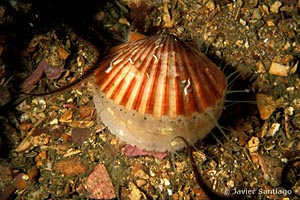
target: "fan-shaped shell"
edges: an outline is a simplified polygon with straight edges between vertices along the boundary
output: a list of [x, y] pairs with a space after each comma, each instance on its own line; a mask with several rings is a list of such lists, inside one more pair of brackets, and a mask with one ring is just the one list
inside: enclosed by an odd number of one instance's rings
[[173, 35], [169, 34], [162, 34], [123, 44], [112, 49], [108, 55], [96, 71], [94, 77], [95, 81], [94, 94], [94, 100], [98, 115], [100, 119], [110, 130], [114, 134], [122, 140], [130, 144], [135, 145], [142, 149], [162, 151], [168, 150], [171, 151], [184, 147], [184, 143], [180, 139], [172, 140], [177, 136], [181, 136], [193, 143], [207, 135], [215, 125], [215, 121], [220, 117], [223, 107], [226, 90], [226, 77], [220, 69], [202, 53], [197, 50]]

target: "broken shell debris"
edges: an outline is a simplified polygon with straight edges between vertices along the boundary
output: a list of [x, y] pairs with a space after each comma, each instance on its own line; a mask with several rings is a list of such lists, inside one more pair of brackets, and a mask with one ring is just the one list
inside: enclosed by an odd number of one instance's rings
[[290, 74], [294, 74], [296, 72], [298, 64], [298, 62], [291, 67], [289, 66], [274, 62], [273, 61], [270, 67], [269, 72], [269, 73], [274, 75], [281, 76], [288, 76]]
[[220, 116], [223, 108], [227, 84], [225, 75], [219, 68], [202, 53], [187, 44], [172, 34], [161, 34], [150, 37], [146, 37], [123, 44], [113, 48], [94, 74], [95, 83], [94, 94], [94, 101], [98, 116], [111, 132], [123, 141], [142, 149], [160, 151], [174, 151], [185, 146], [184, 141], [180, 139], [173, 139], [177, 136], [181, 136], [192, 144], [206, 136], [211, 130]]
[[89, 195], [88, 196], [89, 198], [98, 199], [112, 199], [116, 198], [116, 195], [114, 191], [114, 187], [113, 186], [109, 175], [104, 165], [103, 164], [99, 164], [94, 167], [94, 168], [92, 172], [87, 178], [84, 186]]
[[256, 100], [258, 109], [260, 114], [261, 119], [265, 120], [269, 118], [272, 115], [276, 108], [278, 108], [283, 105], [284, 99], [282, 98], [280, 98], [276, 100], [272, 100], [274, 99], [270, 96], [264, 94], [258, 93], [256, 96]]

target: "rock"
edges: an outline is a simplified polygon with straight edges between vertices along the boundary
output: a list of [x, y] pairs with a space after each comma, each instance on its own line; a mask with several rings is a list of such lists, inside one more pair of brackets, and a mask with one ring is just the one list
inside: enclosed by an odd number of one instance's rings
[[276, 100], [272, 100], [274, 99], [270, 96], [264, 94], [258, 93], [256, 96], [256, 100], [258, 109], [261, 117], [261, 119], [265, 120], [269, 118], [271, 116], [275, 109], [282, 105], [283, 101], [282, 97]]
[[282, 3], [279, 1], [275, 1], [277, 2], [273, 2], [275, 3], [271, 5], [270, 10], [272, 13], [276, 13], [276, 15], [279, 11], [280, 6], [281, 8]]
[[73, 175], [85, 174], [88, 168], [87, 164], [84, 164], [83, 161], [81, 161], [79, 157], [71, 157], [69, 158], [60, 160], [54, 163], [54, 165], [53, 169], [58, 172], [64, 174], [68, 176]]
[[96, 199], [111, 199], [116, 198], [116, 196], [112, 182], [106, 169], [104, 165], [105, 164], [99, 164], [94, 167], [94, 171], [90, 174], [86, 180], [85, 185], [84, 185], [86, 190], [89, 194], [88, 195], [89, 198]]

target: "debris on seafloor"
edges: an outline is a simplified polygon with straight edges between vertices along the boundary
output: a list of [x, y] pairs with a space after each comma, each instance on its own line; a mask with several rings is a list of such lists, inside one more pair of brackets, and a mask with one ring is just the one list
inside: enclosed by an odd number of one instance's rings
[[53, 169], [58, 172], [66, 175], [66, 176], [83, 174], [87, 172], [88, 166], [87, 164], [84, 164], [82, 160], [78, 157], [71, 157], [69, 158], [63, 159], [58, 161], [54, 163]]
[[130, 182], [129, 184], [131, 191], [129, 195], [128, 196], [130, 200], [141, 199], [147, 199], [145, 194], [140, 190], [139, 189], [134, 183]]
[[84, 185], [86, 190], [89, 194], [88, 196], [89, 198], [98, 199], [111, 199], [116, 198], [116, 196], [113, 185], [104, 164], [99, 164], [94, 167], [93, 171], [88, 177], [86, 180]]
[[28, 148], [35, 147], [45, 145], [49, 143], [51, 136], [45, 133], [44, 132], [42, 129], [34, 128], [32, 128], [25, 138], [22, 141], [17, 147], [15, 150], [15, 151], [19, 153], [24, 152], [24, 151], [30, 149]]
[[276, 108], [281, 107], [284, 101], [283, 97], [276, 100], [273, 100], [273, 98], [274, 97], [259, 93], [256, 96], [257, 106], [262, 120], [266, 120], [267, 119], [272, 115]]
[[41, 61], [37, 67], [27, 79], [25, 79], [25, 80], [21, 85], [22, 88], [24, 89], [32, 86], [38, 82], [42, 77], [44, 70], [44, 65], [45, 65], [49, 64], [45, 61]]
[[269, 74], [277, 75], [278, 76], [288, 76], [290, 74], [294, 74], [297, 68], [298, 64], [298, 62], [291, 67], [287, 65], [279, 64], [281, 63], [272, 62], [272, 63], [269, 70]]
[[[27, 90], [33, 88], [35, 84], [39, 82], [42, 78], [44, 73], [45, 73], [47, 80], [55, 80], [61, 77], [61, 76], [65, 70], [65, 61], [70, 54], [67, 49], [71, 48], [68, 45], [66, 46], [58, 42], [57, 37], [55, 31], [52, 32], [48, 32], [47, 36], [40, 35], [33, 38], [29, 44], [27, 48], [27, 52], [23, 52], [25, 57], [32, 57], [36, 59], [36, 63], [34, 64], [38, 66], [33, 71], [24, 81], [21, 85], [22, 90]], [[44, 55], [40, 58], [36, 58], [38, 55]]]

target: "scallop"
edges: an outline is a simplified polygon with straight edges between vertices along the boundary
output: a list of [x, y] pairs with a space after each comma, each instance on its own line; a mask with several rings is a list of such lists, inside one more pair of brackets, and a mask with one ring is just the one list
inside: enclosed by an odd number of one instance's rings
[[203, 138], [215, 127], [223, 108], [227, 85], [226, 77], [220, 69], [202, 53], [174, 35], [166, 33], [136, 40], [114, 47], [96, 70], [94, 76], [94, 101], [99, 120], [107, 126], [110, 131], [123, 141], [129, 144], [134, 145], [141, 149], [159, 151], [174, 151], [182, 148], [186, 145], [180, 137], [184, 138], [191, 144]]

